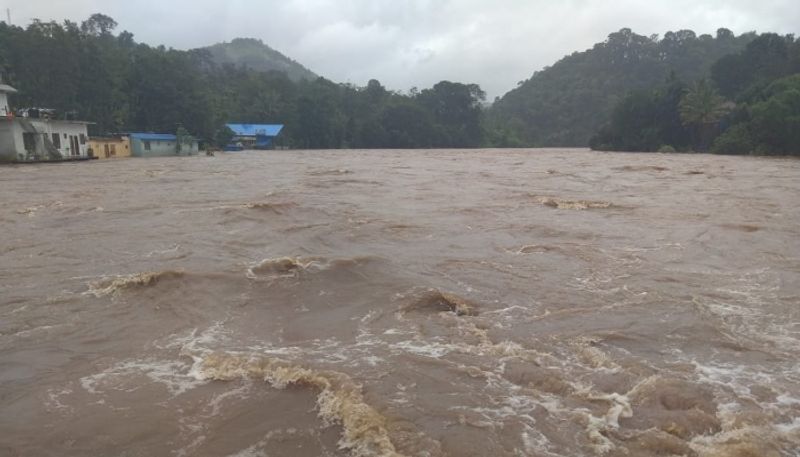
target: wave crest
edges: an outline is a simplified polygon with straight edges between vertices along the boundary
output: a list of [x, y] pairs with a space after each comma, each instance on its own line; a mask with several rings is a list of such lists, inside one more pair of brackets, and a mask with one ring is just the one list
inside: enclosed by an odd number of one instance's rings
[[431, 289], [424, 292], [409, 303], [401, 308], [401, 311], [405, 313], [412, 312], [452, 312], [459, 316], [474, 316], [478, 315], [477, 306], [472, 302], [459, 296], [434, 289]]
[[317, 371], [292, 364], [276, 358], [245, 356], [226, 354], [212, 354], [203, 358], [199, 371], [200, 377], [206, 380], [229, 381], [239, 379], [262, 379], [275, 388], [282, 389], [292, 385], [308, 387], [318, 390], [317, 404], [319, 415], [326, 424], [340, 424], [343, 429], [339, 445], [340, 449], [347, 449], [354, 457], [405, 457], [396, 450], [389, 436], [386, 423], [386, 418], [365, 402], [359, 387], [346, 375], [336, 372]]
[[273, 212], [277, 214], [282, 214], [286, 211], [296, 208], [297, 204], [290, 202], [254, 202], [242, 205], [243, 208], [255, 210], [268, 211]]
[[285, 257], [271, 258], [265, 259], [251, 266], [247, 271], [247, 277], [251, 279], [265, 278], [296, 277], [302, 272], [307, 270], [317, 263], [317, 259], [308, 259]]
[[152, 286], [163, 280], [182, 278], [186, 274], [181, 271], [168, 270], [157, 272], [145, 272], [106, 278], [96, 282], [90, 283], [88, 293], [98, 298], [116, 294], [124, 290], [140, 288]]
[[300, 276], [305, 273], [311, 273], [325, 271], [340, 271], [358, 267], [376, 259], [369, 257], [360, 257], [332, 259], [323, 257], [277, 257], [275, 258], [268, 258], [252, 265], [248, 269], [246, 274], [248, 278], [253, 280], [262, 279], [295, 278]]
[[578, 200], [569, 200], [546, 196], [534, 196], [540, 204], [546, 206], [559, 209], [584, 210], [591, 209], [606, 209], [614, 207], [613, 203], [602, 201]]

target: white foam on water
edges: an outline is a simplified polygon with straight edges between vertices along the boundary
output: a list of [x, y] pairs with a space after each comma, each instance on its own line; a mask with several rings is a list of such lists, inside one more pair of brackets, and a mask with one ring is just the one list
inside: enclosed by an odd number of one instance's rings
[[[775, 426], [777, 430], [784, 434], [788, 435], [792, 434], [796, 434], [800, 433], [800, 417], [795, 417], [792, 422], [788, 423], [782, 423]], [[797, 444], [800, 446], [800, 443]], [[800, 451], [800, 448], [797, 450]]]
[[419, 339], [411, 340], [394, 343], [393, 342], [392, 347], [412, 354], [434, 358], [441, 358], [453, 351], [452, 345], [433, 342], [426, 342]]
[[267, 444], [263, 441], [261, 441], [249, 447], [237, 452], [233, 454], [230, 454], [226, 457], [270, 457], [266, 450], [262, 449]]
[[68, 324], [57, 324], [53, 325], [45, 325], [23, 330], [17, 332], [11, 335], [15, 337], [25, 338], [41, 332], [45, 332], [49, 330], [67, 325]]
[[51, 388], [47, 390], [47, 395], [48, 399], [46, 403], [49, 407], [58, 410], [65, 410], [69, 412], [74, 411], [74, 407], [61, 403], [60, 397], [72, 394], [74, 390], [67, 388], [63, 388], [59, 390]]
[[138, 376], [146, 376], [151, 382], [163, 385], [173, 397], [178, 396], [206, 382], [191, 376], [192, 365], [183, 361], [163, 360], [150, 358], [144, 359], [130, 360], [118, 363], [98, 373], [80, 378], [80, 382], [83, 389], [92, 394], [101, 394], [110, 390], [129, 392], [135, 391], [141, 387], [140, 382], [132, 382], [132, 378]]
[[523, 450], [515, 449], [515, 454], [522, 456], [527, 456], [531, 455], [540, 456], [558, 456], [550, 451], [552, 445], [550, 441], [545, 435], [534, 428], [524, 423], [524, 431], [521, 432], [521, 438], [523, 445]]
[[800, 405], [800, 398], [794, 397], [785, 393], [777, 396], [777, 401], [779, 404], [787, 406]]
[[162, 250], [155, 250], [145, 254], [145, 257], [150, 258], [150, 257], [177, 253], [180, 250], [181, 246], [180, 244], [176, 244], [171, 248], [170, 248]]
[[730, 364], [718, 363], [714, 364], [708, 363], [704, 364], [692, 359], [698, 379], [702, 382], [732, 389], [739, 397], [755, 400], [753, 395], [749, 386], [758, 384], [763, 385], [772, 385], [775, 381], [775, 376], [755, 367], [737, 364]]
[[218, 416], [226, 401], [230, 399], [247, 399], [253, 388], [253, 383], [248, 380], [240, 385], [232, 389], [226, 391], [220, 394], [215, 395], [208, 404], [211, 409], [210, 416]]
[[199, 435], [192, 440], [189, 444], [176, 451], [176, 457], [184, 457], [191, 456], [195, 455], [195, 449], [201, 445], [207, 439], [205, 435]]
[[274, 258], [267, 258], [257, 262], [250, 264], [246, 271], [246, 278], [253, 280], [268, 280], [286, 278], [295, 278], [304, 272], [309, 272], [322, 270], [328, 267], [328, 262], [323, 259], [311, 258], [305, 259], [301, 258], [283, 257], [278, 257]]

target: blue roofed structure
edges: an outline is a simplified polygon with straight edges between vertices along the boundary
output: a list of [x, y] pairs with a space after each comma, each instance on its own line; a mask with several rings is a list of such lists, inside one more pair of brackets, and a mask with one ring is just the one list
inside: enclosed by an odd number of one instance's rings
[[144, 141], [176, 141], [177, 137], [173, 134], [146, 133], [130, 133], [129, 135], [131, 139], [134, 139]]
[[232, 123], [226, 125], [234, 134], [231, 144], [226, 147], [226, 150], [261, 149], [265, 149], [271, 147], [274, 139], [278, 136], [284, 126], [281, 124], [240, 124]]

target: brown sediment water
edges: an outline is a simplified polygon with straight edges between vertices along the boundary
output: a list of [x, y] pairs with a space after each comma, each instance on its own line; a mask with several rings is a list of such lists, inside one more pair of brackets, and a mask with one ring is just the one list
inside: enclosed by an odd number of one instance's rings
[[358, 151], [254, 151], [214, 157], [135, 159], [74, 164], [0, 167], [0, 456], [162, 455], [167, 456], [603, 456], [792, 457], [800, 454], [800, 164], [791, 159], [655, 154], [613, 154], [576, 150], [476, 150]]

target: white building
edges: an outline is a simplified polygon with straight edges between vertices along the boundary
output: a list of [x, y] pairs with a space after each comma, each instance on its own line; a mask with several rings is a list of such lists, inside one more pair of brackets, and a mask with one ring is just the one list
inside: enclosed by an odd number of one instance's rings
[[64, 160], [88, 158], [88, 139], [87, 130], [88, 122], [51, 119], [47, 110], [27, 110], [28, 116], [24, 117], [15, 116], [8, 103], [8, 95], [17, 92], [13, 87], [3, 84], [0, 80], [0, 162], [19, 162], [45, 160]]

